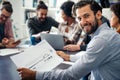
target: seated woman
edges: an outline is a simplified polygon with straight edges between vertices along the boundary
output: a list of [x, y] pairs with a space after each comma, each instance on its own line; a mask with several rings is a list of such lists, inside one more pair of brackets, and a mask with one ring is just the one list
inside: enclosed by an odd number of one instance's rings
[[115, 3], [117, 4], [113, 4], [111, 7], [112, 15], [110, 22], [111, 27], [116, 28], [116, 30], [120, 35], [120, 3]]
[[62, 34], [64, 36], [66, 44], [68, 44], [72, 43], [73, 44], [77, 42], [78, 40], [78, 38], [82, 31], [78, 23], [75, 19], [76, 18], [72, 16], [72, 7], [74, 4], [75, 3], [71, 1], [67, 1], [63, 3], [60, 8], [61, 8], [61, 14], [64, 22], [60, 23], [59, 28], [58, 26], [59, 32], [59, 34]]

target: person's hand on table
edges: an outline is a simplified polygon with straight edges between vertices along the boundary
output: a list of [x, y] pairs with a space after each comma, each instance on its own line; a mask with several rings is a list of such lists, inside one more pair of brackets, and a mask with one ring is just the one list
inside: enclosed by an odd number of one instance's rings
[[56, 51], [56, 53], [66, 61], [69, 61], [70, 59], [70, 55], [67, 54], [62, 51]]

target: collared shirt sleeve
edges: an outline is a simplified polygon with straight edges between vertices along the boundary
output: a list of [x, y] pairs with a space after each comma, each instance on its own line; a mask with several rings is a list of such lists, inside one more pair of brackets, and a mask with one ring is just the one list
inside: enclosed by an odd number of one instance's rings
[[49, 80], [77, 80], [89, 73], [91, 70], [95, 69], [99, 66], [105, 63], [105, 61], [104, 61], [107, 57], [108, 56], [104, 53], [107, 52], [108, 49], [104, 49], [108, 47], [107, 45], [108, 45], [107, 41], [101, 38], [97, 37], [95, 38], [91, 41], [90, 42], [87, 48], [87, 51], [78, 58], [80, 59], [76, 61], [75, 64], [71, 65], [73, 66], [65, 70], [55, 70], [47, 72], [41, 73], [40, 71], [38, 75], [37, 73], [37, 76], [36, 76], [38, 80], [40, 79], [41, 80], [45, 80], [49, 78]]
[[84, 55], [85, 51], [81, 51], [79, 52], [74, 55], [70, 55], [70, 61], [72, 62], [76, 62], [74, 61], [80, 60], [78, 59], [82, 56], [80, 55]]
[[14, 39], [12, 28], [12, 23], [10, 19], [8, 19], [5, 24], [5, 37], [9, 38], [10, 39]]
[[42, 76], [44, 75], [44, 71], [43, 73], [41, 72], [37, 72], [36, 75], [36, 80], [42, 80]]

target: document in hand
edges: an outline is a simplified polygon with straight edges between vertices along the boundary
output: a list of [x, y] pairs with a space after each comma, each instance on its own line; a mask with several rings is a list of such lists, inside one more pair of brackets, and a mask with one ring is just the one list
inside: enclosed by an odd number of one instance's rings
[[15, 48], [16, 49], [9, 48], [11, 49], [7, 48], [5, 49], [0, 49], [0, 56], [6, 56], [16, 54], [22, 52], [23, 50]]
[[55, 50], [49, 45], [47, 41], [44, 40], [40, 42], [40, 43], [35, 46], [29, 48], [25, 50], [23, 50], [25, 51], [21, 53], [13, 56], [11, 56], [11, 58], [18, 68], [19, 67], [24, 67], [32, 69], [39, 71], [47, 71], [51, 70], [64, 61], [63, 60], [63, 59], [57, 55]]

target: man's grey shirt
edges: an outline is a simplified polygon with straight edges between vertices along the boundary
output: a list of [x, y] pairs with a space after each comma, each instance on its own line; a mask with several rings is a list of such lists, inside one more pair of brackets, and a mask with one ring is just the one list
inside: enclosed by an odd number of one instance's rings
[[91, 80], [120, 80], [120, 34], [119, 34], [113, 30], [108, 27], [106, 23], [105, 23], [101, 25], [92, 36], [92, 40], [90, 41], [88, 45], [85, 53], [80, 56], [79, 60], [77, 60], [73, 66], [65, 70], [54, 70], [47, 72], [37, 72], [36, 75], [36, 79], [39, 80], [78, 80], [82, 77], [91, 72]]

